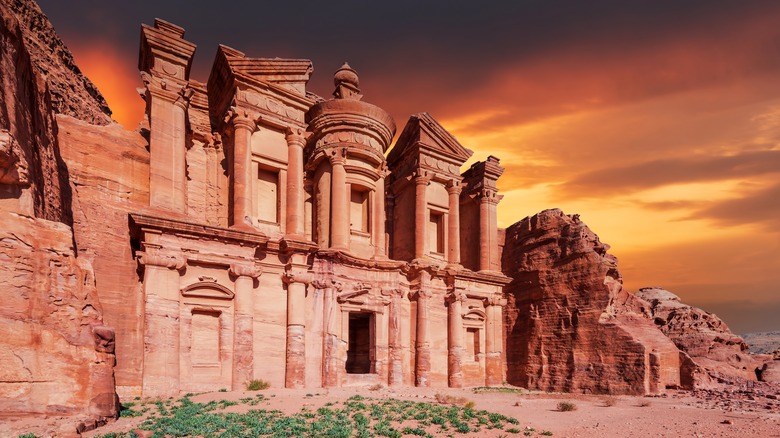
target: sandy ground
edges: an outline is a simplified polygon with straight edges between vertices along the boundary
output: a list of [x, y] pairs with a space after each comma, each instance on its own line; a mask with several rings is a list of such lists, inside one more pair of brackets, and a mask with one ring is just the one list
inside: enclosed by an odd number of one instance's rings
[[[389, 398], [434, 402], [436, 393], [464, 397], [475, 402], [475, 407], [517, 418], [520, 422], [519, 429], [534, 428], [536, 432], [549, 431], [558, 437], [780, 437], [780, 404], [745, 405], [724, 403], [722, 399], [728, 400], [728, 394], [717, 400], [683, 391], [671, 391], [663, 397], [644, 397], [614, 396], [611, 403], [607, 403], [607, 397], [565, 394], [524, 393], [475, 393], [469, 389], [430, 389], [412, 388], [371, 390], [365, 387], [353, 388], [290, 390], [273, 388], [259, 392], [219, 392], [203, 394], [192, 397], [194, 402], [206, 402], [212, 400], [237, 400], [261, 393], [268, 399], [255, 406], [240, 405], [227, 407], [226, 411], [241, 412], [250, 409], [278, 409], [288, 413], [294, 413], [305, 407], [315, 410], [328, 402], [340, 402], [355, 394], [378, 399]], [[51, 418], [47, 419], [0, 420], [0, 437], [14, 437], [31, 431], [39, 436], [64, 436], [73, 420]], [[129, 431], [142, 422], [143, 418], [122, 418], [83, 435], [85, 437], [98, 437], [110, 432]], [[556, 409], [560, 401], [570, 401], [578, 407], [575, 411], [561, 412]], [[480, 432], [479, 436], [523, 436], [492, 430]]]

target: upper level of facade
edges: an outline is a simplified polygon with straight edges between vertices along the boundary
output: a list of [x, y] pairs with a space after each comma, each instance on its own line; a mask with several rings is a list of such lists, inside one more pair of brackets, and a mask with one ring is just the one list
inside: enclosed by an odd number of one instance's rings
[[394, 145], [396, 125], [389, 113], [362, 99], [358, 75], [347, 63], [335, 72], [333, 98], [325, 99], [305, 89], [313, 70], [311, 61], [273, 58], [250, 58], [231, 48], [220, 45], [206, 84], [189, 77], [195, 46], [184, 39], [184, 29], [158, 19], [153, 26], [143, 26], [139, 62], [144, 88], [139, 90], [146, 101], [150, 148], [150, 206], [162, 215], [195, 224], [259, 234], [274, 242], [342, 252], [358, 259], [412, 261], [486, 272], [500, 271], [496, 206], [502, 196], [497, 195], [496, 182], [503, 170], [494, 156], [473, 165], [463, 174], [459, 171], [472, 154], [426, 112], [411, 116]]

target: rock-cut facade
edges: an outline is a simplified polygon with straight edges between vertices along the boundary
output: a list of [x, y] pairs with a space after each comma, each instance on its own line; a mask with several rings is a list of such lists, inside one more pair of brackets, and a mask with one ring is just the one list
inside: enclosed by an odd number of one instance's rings
[[140, 287], [135, 315], [123, 315], [144, 321], [117, 333], [117, 348], [143, 353], [140, 361], [116, 364], [120, 375], [124, 366], [140, 366], [133, 377], [117, 383], [120, 393], [160, 396], [225, 388], [242, 389], [253, 379], [263, 379], [278, 387], [332, 387], [367, 384], [462, 387], [500, 384], [505, 380], [503, 344], [503, 287], [511, 280], [501, 272], [496, 207], [501, 198], [495, 185], [503, 170], [494, 156], [459, 171], [472, 154], [426, 112], [411, 116], [388, 155], [397, 127], [388, 112], [363, 100], [357, 73], [345, 63], [335, 74], [333, 97], [325, 99], [305, 89], [313, 69], [310, 60], [251, 58], [231, 48], [220, 45], [207, 84], [188, 77], [195, 46], [183, 38], [184, 29], [158, 19], [153, 26], [142, 26], [139, 66], [144, 84], [149, 148], [148, 205], [129, 213], [130, 233]]

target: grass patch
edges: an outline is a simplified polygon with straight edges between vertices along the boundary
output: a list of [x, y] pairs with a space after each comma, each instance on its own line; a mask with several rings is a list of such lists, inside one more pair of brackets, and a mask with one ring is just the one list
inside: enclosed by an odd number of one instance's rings
[[[148, 417], [139, 427], [160, 437], [195, 436], [207, 438], [263, 436], [284, 437], [380, 437], [401, 438], [405, 436], [416, 436], [423, 437], [467, 435], [476, 436], [488, 429], [515, 429], [519, 423], [517, 419], [499, 414], [464, 406], [386, 399], [374, 399], [356, 395], [343, 402], [333, 403], [315, 410], [305, 407], [295, 414], [287, 415], [278, 410], [252, 409], [244, 413], [225, 412], [224, 408], [239, 403], [251, 406], [253, 399], [249, 398], [242, 399], [238, 402], [214, 401], [207, 403], [197, 403], [185, 397], [167, 404], [159, 402], [157, 415]], [[129, 438], [133, 435], [129, 431], [116, 433], [117, 438]]]
[[577, 406], [573, 402], [565, 401], [563, 402], [559, 402], [557, 405], [557, 410], [561, 412], [569, 412], [577, 410]]
[[617, 403], [617, 398], [613, 397], [607, 397], [603, 399], [603, 403], [605, 407], [612, 407], [616, 405]]
[[369, 387], [368, 388], [369, 391], [378, 391], [382, 389], [383, 389], [383, 385], [380, 382]]
[[270, 387], [270, 383], [261, 379], [253, 379], [248, 382], [246, 386], [247, 390], [252, 391], [264, 390], [269, 388]]
[[643, 400], [639, 402], [638, 407], [647, 407], [651, 406], [651, 402], [648, 400]]
[[522, 394], [523, 390], [521, 388], [507, 387], [477, 387], [472, 389], [473, 393], [477, 394], [484, 393], [503, 393]]

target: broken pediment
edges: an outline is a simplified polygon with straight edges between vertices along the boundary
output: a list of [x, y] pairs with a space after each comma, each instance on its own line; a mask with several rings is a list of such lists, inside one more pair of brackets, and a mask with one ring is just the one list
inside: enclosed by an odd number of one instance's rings
[[392, 151], [387, 158], [389, 165], [393, 167], [408, 156], [425, 155], [429, 160], [440, 161], [455, 165], [456, 169], [455, 174], [459, 173], [459, 168], [474, 152], [464, 147], [429, 114], [422, 112], [411, 116]]
[[204, 278], [205, 281], [201, 281], [192, 284], [186, 287], [181, 290], [182, 295], [186, 297], [212, 298], [229, 300], [234, 298], [234, 293], [226, 287], [209, 278]]

